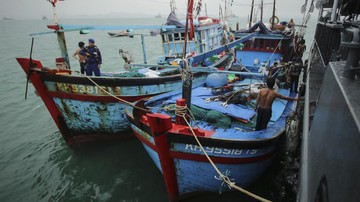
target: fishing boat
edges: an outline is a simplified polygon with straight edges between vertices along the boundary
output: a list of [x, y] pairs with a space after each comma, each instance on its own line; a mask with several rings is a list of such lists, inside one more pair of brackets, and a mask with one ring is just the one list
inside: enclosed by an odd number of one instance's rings
[[[127, 138], [130, 124], [124, 113], [124, 107], [133, 101], [182, 88], [182, 69], [176, 61], [179, 51], [184, 44], [184, 26], [171, 15], [171, 22], [161, 26], [101, 26], [67, 25], [56, 23], [47, 27], [52, 31], [31, 34], [34, 35], [53, 34], [57, 35], [62, 57], [53, 59], [57, 62], [53, 67], [45, 67], [40, 60], [31, 58], [32, 50], [29, 58], [16, 58], [18, 62], [35, 88], [36, 92], [42, 99], [65, 140], [69, 144], [80, 142]], [[129, 29], [137, 30], [142, 29], [157, 29], [160, 33], [165, 56], [161, 56], [156, 64], [147, 64], [145, 50], [144, 54], [144, 64], [131, 64], [131, 70], [117, 73], [104, 73], [99, 77], [86, 76], [70, 69], [70, 65], [65, 38], [65, 32], [84, 30], [126, 30]], [[188, 41], [189, 47], [185, 52], [197, 56], [199, 62], [206, 59], [205, 53], [221, 46], [220, 41], [223, 36], [222, 26], [218, 20], [206, 17], [208, 23], [204, 22], [199, 25], [194, 25], [194, 38]], [[192, 75], [194, 84], [204, 83], [208, 73], [197, 72]], [[213, 67], [222, 66], [225, 59], [212, 62]], [[221, 54], [213, 51], [212, 55]]]
[[132, 32], [134, 30], [125, 30], [121, 31], [113, 32], [108, 32], [108, 35], [112, 37], [128, 37], [133, 38], [134, 36]]
[[275, 65], [273, 63], [287, 63], [292, 60], [291, 55], [291, 48], [294, 36], [289, 35], [285, 32], [280, 32], [267, 27], [261, 20], [249, 28], [240, 30], [234, 32], [235, 39], [241, 38], [246, 35], [250, 33], [256, 32], [259, 34], [257, 36], [236, 47], [235, 50], [236, 62], [233, 67], [245, 66], [251, 71], [255, 71], [263, 67], [268, 68]]
[[[280, 149], [285, 136], [284, 132], [287, 123], [295, 111], [297, 102], [291, 101], [274, 100], [271, 121], [265, 130], [255, 130], [256, 114], [254, 107], [256, 98], [264, 78], [275, 74], [265, 75], [257, 71], [232, 71], [224, 70], [224, 73], [231, 73], [239, 76], [239, 80], [234, 78], [230, 83], [227, 74], [210, 74], [204, 85], [193, 85], [189, 95], [183, 91], [187, 87], [186, 80], [182, 91], [166, 93], [148, 99], [137, 101], [135, 105], [126, 107], [125, 113], [129, 120], [134, 134], [144, 147], [156, 166], [163, 175], [168, 194], [169, 201], [175, 201], [198, 192], [223, 192], [233, 190], [238, 190], [248, 194], [257, 199], [266, 200], [242, 189], [251, 185], [265, 172]], [[287, 88], [279, 87], [278, 92], [284, 96], [294, 98], [298, 95]], [[255, 40], [259, 33], [254, 32], [238, 40], [242, 43]], [[197, 62], [196, 57], [189, 59]]]
[[[246, 91], [247, 85], [237, 82], [231, 91], [231, 85], [219, 90], [227, 93], [214, 93], [214, 89], [202, 86], [192, 90], [192, 101], [191, 110], [196, 120], [189, 120], [190, 126], [180, 114], [185, 108], [185, 100], [181, 99], [181, 94], [166, 94], [153, 98], [145, 103], [139, 101], [136, 106], [146, 110], [144, 112], [136, 108], [127, 107], [126, 112], [135, 136], [140, 140], [151, 158], [163, 174], [170, 198], [175, 199], [182, 195], [194, 192], [208, 191], [215, 192], [227, 190], [227, 180], [231, 179], [237, 186], [246, 187], [252, 184], [264, 173], [271, 163], [277, 152], [284, 134], [287, 117], [294, 111], [295, 103], [278, 101], [274, 103], [273, 112], [272, 123], [267, 129], [260, 131], [254, 131], [255, 112], [253, 108], [254, 100], [249, 100], [257, 88]], [[234, 99], [244, 100], [242, 104], [234, 104], [229, 102], [232, 95]], [[284, 88], [279, 91], [284, 95], [289, 95], [289, 91]], [[234, 87], [237, 85], [242, 86], [246, 88]]]
[[302, 202], [313, 201], [354, 201], [358, 201], [360, 194], [357, 190], [360, 186], [360, 173], [359, 168], [360, 164], [358, 160], [360, 153], [360, 112], [359, 79], [360, 73], [359, 69], [360, 31], [360, 1], [316, 1], [319, 12], [315, 33], [309, 56], [307, 70], [305, 103], [301, 148], [298, 201]]

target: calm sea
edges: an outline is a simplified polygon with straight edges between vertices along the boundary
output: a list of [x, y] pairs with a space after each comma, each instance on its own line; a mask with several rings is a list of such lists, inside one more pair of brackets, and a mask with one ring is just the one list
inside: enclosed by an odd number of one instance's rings
[[[0, 50], [1, 71], [0, 78], [0, 172], [0, 201], [4, 202], [31, 201], [124, 201], [152, 201], [156, 202], [167, 201], [167, 196], [162, 176], [150, 159], [140, 143], [136, 139], [108, 144], [92, 144], [73, 149], [68, 147], [63, 140], [49, 113], [40, 98], [35, 95], [33, 86], [29, 83], [28, 99], [24, 99], [26, 80], [25, 74], [16, 61], [15, 57], [30, 57], [31, 38], [28, 34], [37, 32], [50, 31], [45, 27], [52, 21], [36, 20], [0, 20], [0, 41], [2, 46]], [[136, 34], [135, 38], [112, 38], [108, 36], [107, 31], [95, 31], [83, 36], [76, 32], [65, 33], [70, 56], [74, 52], [79, 41], [86, 41], [89, 37], [94, 38], [103, 55], [102, 71], [121, 71], [124, 63], [117, 51], [121, 48], [129, 51], [137, 62], [143, 62], [140, 36]], [[248, 189], [255, 193], [275, 201], [294, 201], [294, 194], [286, 192], [293, 189], [285, 186], [280, 178], [288, 179], [294, 177], [294, 173], [287, 175], [283, 170], [283, 160], [279, 158], [258, 184]], [[35, 36], [32, 58], [41, 60], [45, 66], [54, 66], [55, 58], [60, 56], [55, 34]], [[125, 25], [129, 24], [148, 25], [161, 25], [166, 19], [157, 19], [126, 19], [62, 20], [62, 24], [109, 25]], [[237, 192], [219, 196], [215, 194], [205, 194], [194, 198], [187, 201], [252, 201]], [[161, 54], [160, 37], [145, 36], [145, 42], [148, 62], [154, 62], [155, 56]], [[309, 49], [311, 42], [314, 27], [310, 27], [307, 33], [307, 44]], [[77, 62], [71, 58], [72, 69], [79, 69]], [[137, 32], [149, 35], [149, 31]]]

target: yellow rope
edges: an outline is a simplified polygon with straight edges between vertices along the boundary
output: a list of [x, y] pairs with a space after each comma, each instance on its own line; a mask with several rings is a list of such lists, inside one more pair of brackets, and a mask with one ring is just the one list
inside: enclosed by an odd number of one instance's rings
[[194, 117], [190, 110], [189, 111], [187, 107], [188, 106], [176, 106], [178, 107], [176, 108], [180, 110], [176, 112], [177, 115], [182, 116], [186, 123], [189, 127], [197, 143], [208, 160], [213, 167], [219, 175], [223, 181], [227, 183], [230, 187], [235, 189], [256, 199], [263, 202], [272, 202], [269, 200], [265, 199], [250, 192], [236, 185], [234, 181], [233, 183], [227, 176], [223, 175], [211, 159], [208, 155], [200, 142], [194, 132], [193, 129], [190, 124], [187, 120], [185, 116], [186, 116], [186, 110], [188, 110], [191, 116], [192, 117]]

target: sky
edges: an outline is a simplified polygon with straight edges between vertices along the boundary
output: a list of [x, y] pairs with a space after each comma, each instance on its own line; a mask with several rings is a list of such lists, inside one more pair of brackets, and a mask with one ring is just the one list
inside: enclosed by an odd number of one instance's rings
[[[56, 11], [60, 19], [61, 18], [85, 18], [92, 17], [97, 18], [128, 17], [153, 17], [158, 14], [160, 14], [165, 17], [170, 13], [170, 0], [65, 0], [63, 1], [58, 1], [56, 5]], [[45, 15], [48, 19], [52, 18], [52, 5], [46, 0], [0, 0], [0, 9], [1, 17], [6, 17], [16, 19], [40, 19]], [[302, 17], [300, 10], [305, 1], [306, 0], [276, 0], [276, 15], [281, 18], [298, 18]], [[231, 7], [232, 12], [239, 17], [248, 17], [250, 10], [251, 0], [233, 0], [233, 4]], [[206, 4], [208, 15], [217, 17], [219, 12], [219, 6], [224, 7], [225, 0], [202, 0], [203, 4]], [[263, 0], [265, 6], [264, 9], [264, 17], [271, 16], [273, 0]], [[187, 0], [175, 0], [176, 6], [180, 14], [185, 13]], [[259, 4], [261, 0], [255, 0], [255, 4]]]

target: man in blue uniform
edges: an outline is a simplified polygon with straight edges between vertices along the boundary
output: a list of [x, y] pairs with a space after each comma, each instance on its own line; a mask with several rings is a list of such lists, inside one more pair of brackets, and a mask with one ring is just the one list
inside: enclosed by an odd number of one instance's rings
[[101, 52], [100, 51], [95, 44], [95, 43], [94, 39], [91, 38], [88, 40], [89, 44], [89, 45], [80, 51], [80, 53], [81, 55], [86, 56], [87, 60], [86, 71], [85, 69], [87, 77], [88, 76], [92, 76], [93, 71], [96, 77], [101, 75], [100, 70], [102, 62]]

